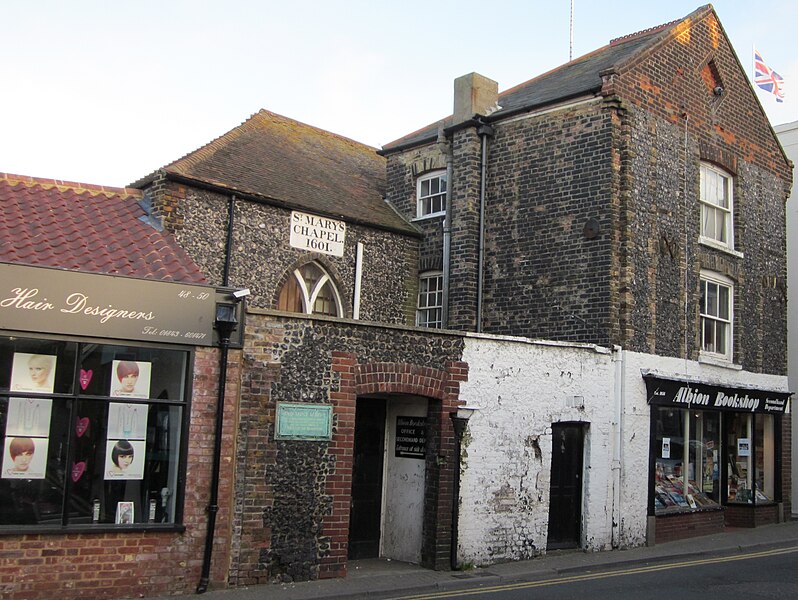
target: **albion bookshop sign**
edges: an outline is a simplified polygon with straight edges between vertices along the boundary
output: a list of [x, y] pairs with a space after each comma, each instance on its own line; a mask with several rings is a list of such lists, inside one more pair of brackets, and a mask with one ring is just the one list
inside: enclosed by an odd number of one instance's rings
[[215, 315], [216, 289], [197, 285], [76, 272], [57, 269], [0, 263], [0, 329], [55, 333], [205, 346], [214, 345], [213, 324]]
[[648, 402], [653, 405], [670, 406], [681, 408], [774, 414], [784, 414], [787, 408], [791, 393], [756, 389], [729, 387], [717, 385], [657, 377], [645, 375], [647, 390]]

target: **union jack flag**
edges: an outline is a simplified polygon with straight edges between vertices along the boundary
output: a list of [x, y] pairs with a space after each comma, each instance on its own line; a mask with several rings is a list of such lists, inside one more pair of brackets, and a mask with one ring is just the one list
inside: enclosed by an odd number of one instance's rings
[[776, 98], [776, 101], [781, 103], [784, 99], [784, 79], [776, 72], [766, 65], [760, 53], [754, 48], [754, 83], [763, 90], [773, 94]]

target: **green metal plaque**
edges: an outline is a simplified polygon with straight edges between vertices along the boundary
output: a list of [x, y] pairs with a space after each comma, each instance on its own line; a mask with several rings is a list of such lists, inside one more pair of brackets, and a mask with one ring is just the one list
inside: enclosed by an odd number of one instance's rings
[[332, 406], [328, 405], [296, 403], [282, 403], [277, 404], [276, 431], [276, 439], [315, 440], [330, 440], [332, 436]]

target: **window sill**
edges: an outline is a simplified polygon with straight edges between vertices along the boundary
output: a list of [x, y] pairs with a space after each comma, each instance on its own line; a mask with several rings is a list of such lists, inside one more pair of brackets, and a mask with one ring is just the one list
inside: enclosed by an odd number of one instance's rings
[[704, 354], [700, 354], [698, 360], [699, 363], [712, 365], [732, 370], [741, 371], [742, 369], [742, 365], [736, 364], [728, 360], [718, 356]]
[[743, 258], [744, 254], [729, 247], [717, 241], [707, 237], [701, 236], [699, 239], [699, 243], [705, 246], [725, 253], [738, 258]]
[[80, 524], [68, 526], [23, 524], [17, 525], [0, 525], [0, 536], [11, 535], [60, 535], [83, 534], [105, 534], [109, 533], [122, 534], [136, 534], [158, 532], [166, 532], [183, 533], [186, 525], [177, 523], [171, 524], [139, 523], [128, 525], [118, 525], [107, 523], [99, 524]]
[[445, 218], [446, 214], [445, 212], [438, 212], [427, 215], [419, 216], [411, 219], [411, 222], [423, 221], [438, 218]]

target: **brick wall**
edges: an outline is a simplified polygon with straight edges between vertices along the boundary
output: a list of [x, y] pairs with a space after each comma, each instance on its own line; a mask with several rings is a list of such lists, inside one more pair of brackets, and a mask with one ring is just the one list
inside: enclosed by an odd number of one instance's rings
[[[490, 141], [485, 232], [486, 238], [483, 331], [566, 341], [586, 341], [609, 344], [611, 238], [616, 218], [612, 207], [613, 175], [611, 159], [613, 124], [610, 113], [601, 110], [601, 103], [495, 125], [495, 138]], [[594, 220], [600, 233], [592, 240], [584, 235], [585, 225]]]
[[723, 532], [724, 526], [724, 510], [713, 510], [660, 516], [656, 517], [655, 534], [656, 538], [655, 543], [660, 544], [672, 541]]
[[[459, 337], [412, 329], [380, 327], [322, 319], [286, 318], [256, 310], [248, 316], [240, 415], [236, 486], [237, 508], [230, 581], [235, 585], [297, 581], [346, 575], [355, 401], [361, 395], [410, 394], [429, 398], [430, 429], [428, 435], [423, 564], [436, 569], [448, 566], [451, 526], [453, 437], [449, 415], [458, 403], [459, 383], [467, 377], [467, 367], [460, 362], [463, 343]], [[285, 401], [333, 405], [333, 437], [331, 441], [274, 440], [274, 426], [277, 402]]]
[[[0, 597], [10, 600], [49, 600], [56, 597], [66, 600], [81, 598], [95, 600], [193, 593], [200, 579], [207, 521], [206, 509], [209, 497], [214, 424], [218, 391], [218, 350], [200, 348], [195, 355], [191, 423], [188, 434], [183, 521], [186, 531], [139, 531], [3, 536], [0, 552]], [[226, 584], [230, 550], [233, 468], [232, 460], [222, 462], [219, 490], [219, 511], [217, 516], [211, 577], [211, 587], [222, 587]], [[222, 456], [233, 457], [236, 409], [240, 371], [239, 351], [231, 351], [228, 367]]]
[[778, 507], [775, 505], [761, 506], [755, 507], [751, 506], [730, 504], [726, 507], [725, 522], [727, 527], [742, 527], [749, 528], [778, 523]]

